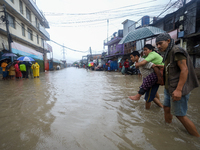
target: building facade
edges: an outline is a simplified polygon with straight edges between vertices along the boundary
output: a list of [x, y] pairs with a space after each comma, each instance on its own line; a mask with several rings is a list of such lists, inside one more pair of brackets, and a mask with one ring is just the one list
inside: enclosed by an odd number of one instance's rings
[[118, 55], [122, 55], [124, 53], [123, 48], [123, 44], [118, 44], [119, 42], [123, 37], [123, 30], [118, 30], [118, 32], [113, 33], [113, 35], [109, 37], [105, 40], [104, 41], [104, 46], [107, 46], [108, 48], [108, 52], [106, 57], [112, 59], [114, 57]]
[[123, 23], [122, 21], [123, 27], [123, 38], [125, 36], [130, 32], [135, 30], [136, 26], [136, 22], [132, 21], [133, 20], [126, 19]]
[[[179, 45], [185, 49], [187, 50], [190, 55], [193, 62], [194, 67], [196, 68], [200, 68], [200, 0], [192, 0], [183, 7], [180, 8], [176, 11], [163, 17], [163, 18], [156, 21], [152, 24], [151, 25], [159, 28], [164, 30], [170, 34], [175, 41], [177, 45]], [[147, 41], [155, 46], [155, 39], [152, 39], [151, 42]]]
[[49, 52], [48, 47], [49, 47], [46, 41], [50, 40], [50, 36], [48, 32], [47, 32], [45, 28], [49, 28], [49, 26], [48, 22], [33, 0], [2, 0], [4, 1], [0, 1], [0, 10], [1, 10], [0, 14], [1, 18], [0, 23], [0, 51], [4, 50], [5, 49], [9, 49], [8, 38], [7, 34], [8, 34], [6, 26], [6, 21], [5, 14], [7, 15], [7, 19], [9, 24], [8, 27], [12, 39], [11, 46], [11, 52], [12, 52], [19, 55], [25, 56], [29, 56], [33, 58], [39, 63], [41, 67], [41, 71], [45, 70], [44, 69], [44, 62], [47, 58], [47, 53]]

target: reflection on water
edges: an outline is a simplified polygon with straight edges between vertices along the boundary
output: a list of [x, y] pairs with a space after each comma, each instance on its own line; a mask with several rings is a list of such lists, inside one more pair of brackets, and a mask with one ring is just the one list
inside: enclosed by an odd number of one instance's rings
[[[6, 81], [0, 81], [1, 92], [0, 95], [0, 149], [13, 149], [17, 150], [28, 149], [60, 149], [81, 150], [85, 149], [92, 150], [98, 150], [107, 149], [111, 150], [122, 149], [134, 149], [138, 150], [143, 149], [153, 150], [182, 149], [200, 149], [200, 140], [188, 134], [180, 122], [175, 117], [172, 124], [165, 124], [162, 109], [153, 104], [150, 110], [144, 110], [145, 101], [141, 99], [140, 101], [131, 101], [127, 97], [137, 93], [138, 88], [142, 81], [140, 77], [136, 76], [124, 76], [117, 72], [101, 72], [87, 71], [83, 69], [69, 68], [60, 71], [42, 73], [40, 78], [26, 80]], [[200, 121], [199, 123], [200, 112], [199, 107], [200, 87], [192, 91], [189, 103], [188, 117], [192, 120], [200, 133]], [[163, 87], [160, 87], [159, 91], [162, 103], [164, 98], [163, 91]]]

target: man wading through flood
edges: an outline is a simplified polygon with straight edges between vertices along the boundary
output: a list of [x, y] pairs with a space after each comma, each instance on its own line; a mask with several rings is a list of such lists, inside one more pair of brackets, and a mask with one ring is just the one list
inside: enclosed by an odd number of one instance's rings
[[165, 52], [164, 59], [163, 57], [164, 67], [165, 84], [164, 97], [164, 110], [165, 120], [168, 124], [172, 122], [172, 115], [176, 116], [178, 119], [184, 126], [189, 133], [197, 137], [200, 137], [200, 136], [194, 124], [186, 115], [188, 106], [188, 102], [190, 94], [191, 91], [195, 88], [199, 86], [199, 84], [191, 61], [188, 54], [185, 50], [178, 46], [174, 45], [174, 41], [170, 36], [170, 35], [166, 33], [161, 33], [163, 34], [158, 35], [156, 39], [156, 43], [157, 47], [161, 52]]

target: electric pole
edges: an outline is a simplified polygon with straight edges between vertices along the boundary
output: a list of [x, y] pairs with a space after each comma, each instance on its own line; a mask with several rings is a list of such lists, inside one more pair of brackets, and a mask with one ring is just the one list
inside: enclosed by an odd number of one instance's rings
[[3, 4], [4, 11], [3, 9], [4, 13], [3, 23], [5, 20], [7, 33], [7, 38], [8, 42], [9, 52], [12, 52], [11, 46], [11, 42], [13, 42], [9, 31], [9, 22], [7, 18], [6, 6], [4, 5]]
[[65, 54], [64, 43], [63, 46], [63, 60], [65, 60]]
[[185, 8], [186, 2], [186, 0], [181, 1], [183, 2], [183, 13], [179, 20], [181, 23], [181, 25], [179, 27], [180, 31], [182, 31], [183, 33], [182, 37], [180, 39], [180, 47], [183, 47], [183, 41], [184, 33], [184, 29], [185, 31], [184, 26], [185, 18], [186, 18], [185, 14], [186, 6]]
[[90, 52], [90, 62], [92, 58], [92, 51], [91, 47], [89, 48]]
[[65, 59], [66, 52], [65, 47], [63, 43], [62, 56], [63, 54], [63, 62], [66, 58]]
[[107, 19], [107, 42], [108, 42], [109, 30], [109, 19]]

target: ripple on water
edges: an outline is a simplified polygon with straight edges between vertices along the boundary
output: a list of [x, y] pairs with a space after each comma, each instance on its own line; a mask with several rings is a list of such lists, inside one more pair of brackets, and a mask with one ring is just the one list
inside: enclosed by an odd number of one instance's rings
[[[1, 120], [0, 125], [1, 138], [0, 143], [0, 149], [67, 149], [93, 149], [97, 150], [108, 149], [150, 149], [154, 150], [181, 149], [200, 149], [200, 140], [194, 137], [190, 136], [180, 122], [174, 117], [172, 124], [166, 124], [164, 121], [164, 114], [163, 110], [153, 103], [150, 110], [145, 110], [145, 102], [142, 97], [139, 101], [132, 101], [127, 97], [136, 94], [142, 81], [141, 77], [135, 76], [124, 76], [117, 72], [103, 72], [87, 71], [83, 69], [69, 68], [61, 70], [42, 73], [39, 79], [34, 79], [4, 82], [0, 81], [1, 92], [0, 103], [0, 116]], [[194, 122], [199, 132], [200, 126], [199, 120], [200, 114], [199, 105], [200, 89], [198, 88], [192, 91], [189, 103], [188, 117]], [[162, 103], [164, 99], [163, 92], [164, 88], [160, 86], [159, 92]]]

